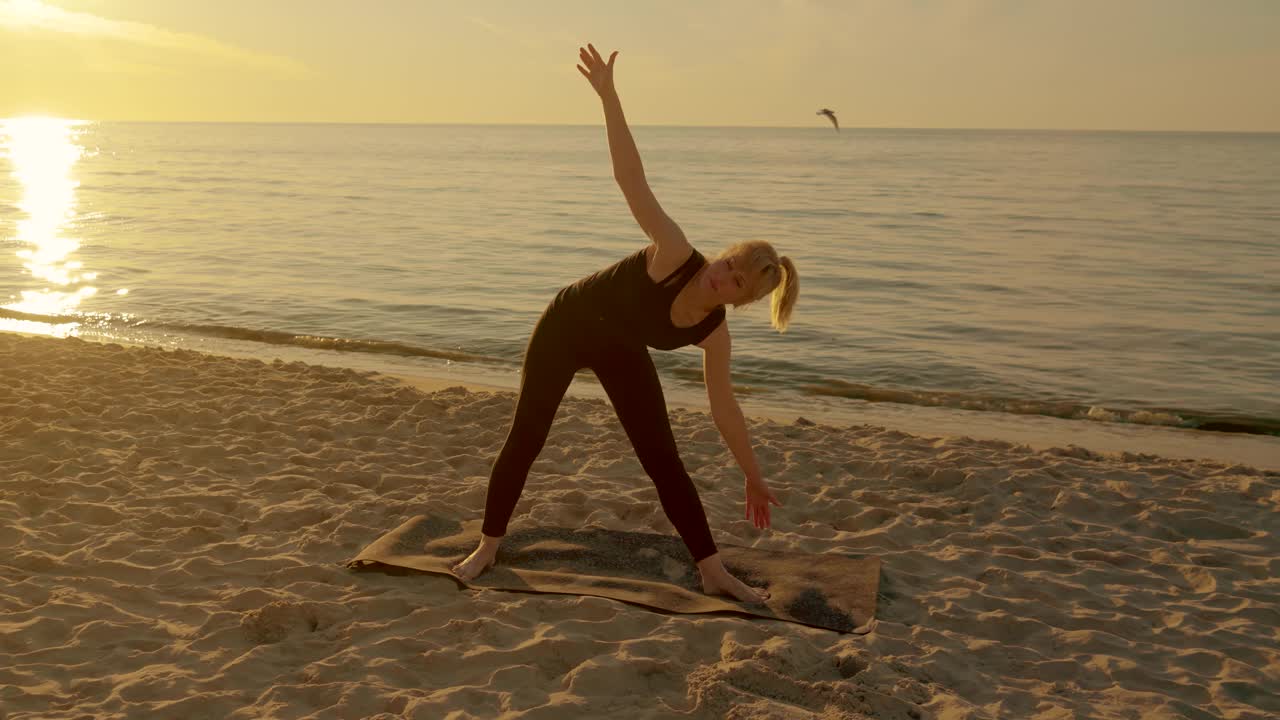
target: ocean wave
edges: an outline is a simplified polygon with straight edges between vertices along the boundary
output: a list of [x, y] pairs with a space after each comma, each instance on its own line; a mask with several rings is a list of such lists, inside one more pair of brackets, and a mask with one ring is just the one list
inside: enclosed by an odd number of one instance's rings
[[[1206, 431], [1280, 436], [1280, 419], [1191, 409], [1119, 407], [1069, 400], [1053, 400], [994, 396], [976, 392], [899, 388], [855, 383], [833, 378], [814, 378], [806, 367], [770, 362], [767, 367], [739, 372], [734, 391], [745, 396], [761, 396], [780, 393], [843, 398], [868, 402], [884, 402], [985, 412], [1042, 416], [1084, 421], [1172, 427]], [[98, 330], [159, 329], [187, 335], [332, 351], [447, 360], [452, 362], [510, 366], [519, 364], [519, 356], [502, 356], [462, 350], [444, 350], [405, 342], [320, 335], [228, 325], [145, 320], [123, 315], [41, 315], [0, 308], [0, 318], [52, 325], [83, 324]], [[662, 373], [688, 383], [701, 383], [703, 370], [693, 362], [658, 362]]]
[[813, 395], [839, 397], [874, 402], [885, 402], [989, 412], [1055, 417], [1064, 419], [1175, 427], [1208, 431], [1280, 436], [1280, 419], [1215, 413], [1187, 409], [1143, 408], [1111, 408], [1068, 400], [1043, 400], [999, 397], [967, 392], [887, 388], [847, 382], [835, 379], [802, 385], [802, 392]]
[[148, 323], [148, 327], [158, 327], [183, 333], [246, 341], [346, 352], [355, 352], [441, 359], [462, 362], [501, 364], [510, 363], [508, 359], [473, 353], [442, 350], [394, 341], [364, 339], [305, 334], [231, 326], [184, 323]]
[[314, 349], [440, 359], [461, 362], [493, 364], [510, 364], [510, 359], [475, 353], [435, 349], [396, 341], [339, 337], [225, 325], [155, 321], [131, 319], [121, 316], [114, 317], [74, 315], [65, 316], [32, 314], [0, 308], [0, 318], [56, 325], [71, 323], [90, 323], [97, 329], [109, 329], [112, 325], [124, 329], [162, 329], [184, 334], [277, 345], [284, 345]]

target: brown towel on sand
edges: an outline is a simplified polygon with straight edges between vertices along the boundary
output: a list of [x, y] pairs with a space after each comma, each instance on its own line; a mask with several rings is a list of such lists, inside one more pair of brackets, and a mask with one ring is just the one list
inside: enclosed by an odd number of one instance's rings
[[[676, 536], [607, 530], [593, 527], [578, 529], [541, 527], [510, 532], [502, 541], [497, 564], [466, 586], [501, 590], [598, 596], [677, 613], [731, 612], [788, 621], [847, 633], [864, 634], [872, 630], [879, 579], [880, 559], [832, 554], [805, 554], [723, 545], [718, 546], [726, 568], [749, 585], [768, 588], [772, 596], [764, 604], [749, 604], [703, 594], [697, 572], [681, 540]], [[480, 520], [461, 522], [446, 518], [417, 515], [373, 543], [347, 564], [352, 570], [385, 565], [457, 577], [449, 569], [476, 548], [480, 532]]]

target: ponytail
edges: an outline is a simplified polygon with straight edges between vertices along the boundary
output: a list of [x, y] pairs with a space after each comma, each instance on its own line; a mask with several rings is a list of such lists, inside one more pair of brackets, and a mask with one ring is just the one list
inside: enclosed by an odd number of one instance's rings
[[789, 257], [783, 255], [780, 259], [781, 281], [773, 291], [771, 297], [771, 324], [780, 332], [785, 332], [789, 324], [798, 295], [798, 277], [794, 265]]

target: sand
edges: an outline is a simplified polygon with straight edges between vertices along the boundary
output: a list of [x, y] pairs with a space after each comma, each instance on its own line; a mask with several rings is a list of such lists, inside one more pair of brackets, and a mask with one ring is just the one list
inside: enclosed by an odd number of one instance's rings
[[[740, 616], [663, 614], [603, 598], [464, 590], [450, 577], [351, 572], [342, 564], [373, 540], [418, 512], [480, 517], [489, 467], [504, 437], [514, 395], [452, 386], [428, 392], [388, 377], [346, 369], [0, 334], [0, 718], [515, 718], [615, 717], [640, 718], [1265, 718], [1280, 715], [1280, 472], [1224, 462], [1024, 445], [959, 436], [925, 437], [885, 427], [750, 420], [760, 460], [785, 507], [775, 509], [772, 531], [756, 531], [742, 517], [742, 481], [708, 414], [673, 409], [674, 431], [720, 542], [788, 551], [874, 553], [883, 561], [877, 628], [865, 637]], [[512, 523], [673, 533], [609, 406], [597, 398], [569, 398], [563, 405], [545, 450], [535, 465]]]

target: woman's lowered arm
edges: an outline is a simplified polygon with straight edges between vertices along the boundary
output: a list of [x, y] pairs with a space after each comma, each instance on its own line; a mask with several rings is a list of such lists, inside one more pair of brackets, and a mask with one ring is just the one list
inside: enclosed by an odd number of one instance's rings
[[744, 473], [746, 500], [745, 516], [759, 529], [768, 528], [771, 522], [770, 504], [782, 506], [769, 488], [760, 471], [744, 417], [733, 393], [729, 361], [731, 342], [726, 322], [722, 322], [699, 346], [704, 350], [704, 379], [714, 422]]

